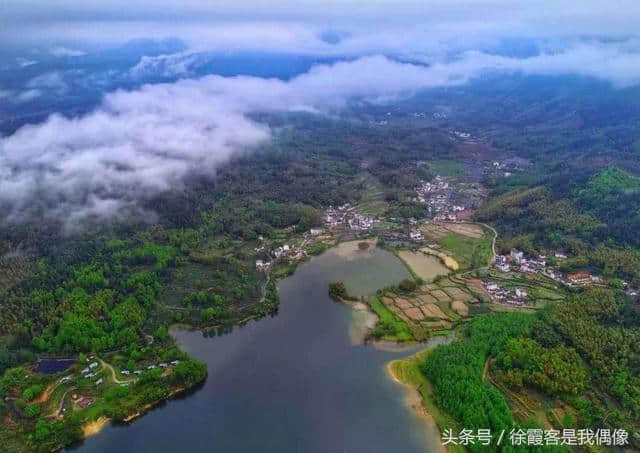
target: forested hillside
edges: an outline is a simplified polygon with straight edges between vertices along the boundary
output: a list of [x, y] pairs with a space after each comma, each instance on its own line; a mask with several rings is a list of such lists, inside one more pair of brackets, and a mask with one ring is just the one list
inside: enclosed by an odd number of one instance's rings
[[[599, 428], [624, 429], [633, 433], [640, 420], [638, 368], [640, 361], [640, 315], [638, 305], [630, 303], [622, 293], [606, 290], [594, 289], [577, 294], [565, 303], [552, 306], [536, 315], [512, 313], [495, 314], [473, 320], [463, 329], [464, 339], [449, 345], [440, 346], [428, 355], [422, 370], [433, 385], [434, 396], [439, 407], [454, 417], [460, 426], [474, 429], [491, 427], [492, 432], [509, 431], [518, 425], [531, 426], [551, 425], [557, 429], [587, 426], [594, 430]], [[540, 409], [536, 411], [530, 408], [537, 397], [528, 396], [533, 392], [540, 392]], [[495, 451], [495, 445], [489, 448], [477, 445], [472, 447], [472, 451]], [[554, 407], [564, 406], [564, 418]]]

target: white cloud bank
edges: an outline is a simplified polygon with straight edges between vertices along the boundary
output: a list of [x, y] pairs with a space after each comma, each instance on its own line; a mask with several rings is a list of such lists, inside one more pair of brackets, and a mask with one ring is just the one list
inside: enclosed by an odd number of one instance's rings
[[[634, 41], [622, 43], [579, 45], [560, 53], [517, 59], [469, 51], [453, 62], [435, 62], [428, 66], [400, 63], [381, 56], [363, 57], [352, 61], [313, 67], [309, 72], [287, 81], [249, 77], [222, 77], [214, 75], [168, 84], [147, 85], [133, 92], [117, 91], [106, 96], [101, 107], [86, 116], [69, 119], [54, 114], [42, 124], [25, 126], [10, 136], [0, 139], [0, 206], [12, 221], [18, 221], [35, 212], [66, 220], [69, 229], [87, 217], [114, 219], [136, 209], [140, 202], [162, 191], [179, 187], [191, 172], [215, 173], [216, 168], [234, 154], [250, 148], [269, 138], [270, 132], [267, 127], [249, 118], [250, 113], [278, 111], [311, 111], [326, 112], [342, 108], [350, 99], [387, 100], [425, 88], [463, 84], [481, 74], [494, 71], [552, 75], [578, 74], [601, 78], [621, 87], [640, 83], [640, 54]], [[50, 75], [39, 82], [55, 86], [56, 76]]]
[[50, 49], [49, 53], [54, 56], [59, 57], [76, 57], [86, 55], [86, 52], [77, 49], [73, 49], [62, 46], [57, 46]]

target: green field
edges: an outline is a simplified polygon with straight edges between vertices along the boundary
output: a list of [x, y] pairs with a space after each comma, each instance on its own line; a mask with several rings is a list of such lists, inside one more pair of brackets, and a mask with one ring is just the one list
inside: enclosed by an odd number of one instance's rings
[[414, 339], [408, 326], [388, 309], [380, 300], [377, 296], [374, 296], [369, 303], [372, 309], [377, 315], [379, 319], [378, 323], [373, 331], [373, 335], [378, 338], [385, 340], [404, 342], [411, 341]]
[[491, 254], [492, 233], [488, 232], [482, 238], [477, 239], [455, 233], [450, 234], [441, 239], [439, 243], [441, 246], [451, 252], [460, 265], [461, 269], [468, 269], [472, 268], [487, 267]]
[[460, 176], [465, 174], [465, 170], [462, 165], [458, 162], [453, 160], [436, 160], [428, 163], [430, 169], [436, 174], [442, 176]]

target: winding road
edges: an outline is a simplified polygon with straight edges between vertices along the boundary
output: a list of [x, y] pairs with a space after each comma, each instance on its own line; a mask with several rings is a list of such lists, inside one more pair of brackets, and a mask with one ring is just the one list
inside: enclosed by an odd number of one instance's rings
[[497, 253], [496, 250], [496, 242], [498, 237], [498, 233], [496, 229], [489, 225], [484, 223], [478, 223], [476, 224], [481, 225], [491, 230], [494, 234], [494, 236], [492, 242], [492, 257], [489, 264], [493, 264], [495, 261]]
[[102, 366], [108, 368], [111, 372], [113, 380], [116, 384], [128, 384], [136, 381], [136, 379], [123, 380], [119, 380], [116, 373], [114, 368], [109, 364], [101, 359], [98, 360], [101, 362]]

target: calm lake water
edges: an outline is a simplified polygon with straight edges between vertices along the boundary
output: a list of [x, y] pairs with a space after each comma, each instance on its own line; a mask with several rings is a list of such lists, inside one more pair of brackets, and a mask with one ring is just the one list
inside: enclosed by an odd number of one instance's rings
[[88, 439], [75, 452], [198, 452], [285, 453], [289, 452], [402, 453], [438, 451], [439, 437], [437, 430], [405, 405], [406, 390], [388, 377], [385, 366], [390, 360], [409, 355], [412, 351], [382, 351], [370, 345], [355, 344], [349, 332], [358, 318], [352, 309], [332, 301], [327, 294], [329, 281], [343, 280], [353, 295], [370, 295], [377, 289], [397, 282], [408, 276], [406, 269], [393, 254], [377, 248], [362, 252], [353, 244], [347, 242], [300, 266], [294, 275], [278, 283], [281, 305], [277, 316], [250, 323], [222, 336], [205, 338], [200, 332], [175, 332], [179, 344], [194, 356], [207, 362], [210, 376], [199, 390], [183, 398], [170, 401], [127, 426], [107, 426], [102, 433]]

